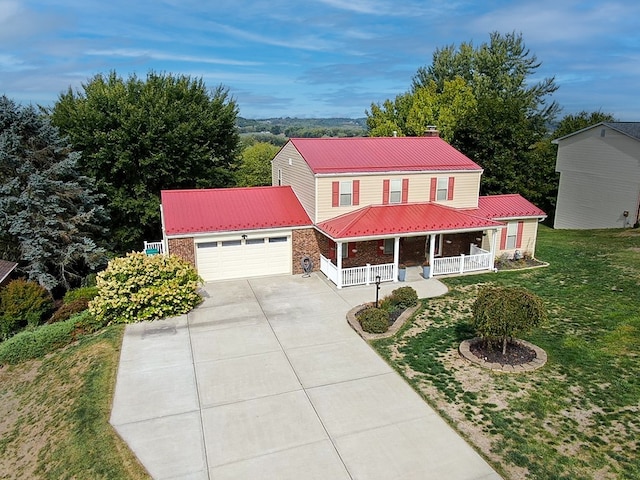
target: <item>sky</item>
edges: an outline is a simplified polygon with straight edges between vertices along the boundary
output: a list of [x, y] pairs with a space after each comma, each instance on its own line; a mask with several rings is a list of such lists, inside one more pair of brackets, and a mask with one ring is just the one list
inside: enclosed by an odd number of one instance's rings
[[562, 107], [561, 116], [582, 111], [610, 113], [619, 121], [640, 121], [640, 3], [636, 0], [475, 0], [471, 1], [453, 0], [267, 0], [0, 0], [0, 93], [22, 104], [52, 106], [63, 91], [79, 88], [97, 74], [113, 71], [125, 78], [133, 74], [143, 78], [151, 71], [199, 77], [212, 89], [220, 85], [227, 88], [244, 118], [301, 117], [364, 117], [372, 105], [406, 92], [418, 68], [430, 65], [435, 49], [470, 41], [477, 45], [488, 41], [490, 32], [521, 33], [526, 45], [542, 64], [531, 78], [532, 83], [553, 76], [559, 88], [551, 97]]

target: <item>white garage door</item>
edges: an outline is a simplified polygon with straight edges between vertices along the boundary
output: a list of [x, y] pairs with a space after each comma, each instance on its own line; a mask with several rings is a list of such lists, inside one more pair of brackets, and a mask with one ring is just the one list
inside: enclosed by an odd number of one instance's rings
[[196, 255], [199, 274], [206, 281], [291, 273], [291, 235], [279, 233], [274, 235], [254, 236], [241, 240], [235, 239], [220, 240], [214, 239], [199, 241], [196, 245]]

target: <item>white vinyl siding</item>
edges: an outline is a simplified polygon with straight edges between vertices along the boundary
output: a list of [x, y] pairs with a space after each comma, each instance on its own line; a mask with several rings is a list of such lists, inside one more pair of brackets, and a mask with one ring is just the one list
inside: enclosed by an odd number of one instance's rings
[[299, 153], [291, 143], [287, 143], [279, 153], [274, 158], [272, 162], [272, 185], [278, 185], [291, 186], [303, 207], [313, 222], [316, 214], [316, 203], [315, 180], [313, 173]]
[[[560, 229], [580, 229], [621, 228], [635, 223], [640, 195], [640, 142], [607, 127], [599, 126], [559, 141], [556, 168], [560, 175], [554, 227]], [[605, 137], [601, 137], [601, 132], [604, 127]], [[625, 211], [629, 212], [628, 217], [623, 216]]]

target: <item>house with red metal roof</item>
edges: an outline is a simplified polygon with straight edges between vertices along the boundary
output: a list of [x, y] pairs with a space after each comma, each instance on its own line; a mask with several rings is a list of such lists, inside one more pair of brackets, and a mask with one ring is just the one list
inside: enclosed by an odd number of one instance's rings
[[427, 277], [481, 270], [493, 270], [496, 256], [534, 255], [538, 222], [547, 215], [520, 195], [480, 196], [481, 167], [432, 132], [424, 137], [291, 138], [272, 160], [272, 187], [162, 191], [163, 240], [169, 253], [176, 253], [192, 262], [206, 281], [271, 274], [302, 273], [303, 266], [313, 265], [339, 287], [371, 283], [379, 276], [381, 281], [398, 281], [403, 265], [429, 265]]

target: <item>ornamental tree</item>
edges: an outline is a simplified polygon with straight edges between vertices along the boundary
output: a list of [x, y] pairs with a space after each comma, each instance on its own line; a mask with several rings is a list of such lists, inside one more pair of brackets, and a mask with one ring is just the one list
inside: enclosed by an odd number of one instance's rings
[[479, 336], [489, 341], [501, 342], [503, 356], [506, 352], [508, 340], [530, 330], [546, 321], [547, 317], [546, 309], [540, 297], [522, 287], [488, 286], [481, 289], [472, 308], [473, 324]]
[[125, 80], [112, 71], [107, 75], [98, 74], [78, 91], [69, 90], [60, 96], [52, 111], [52, 120], [82, 154], [79, 163], [83, 173], [94, 178], [111, 218], [108, 238], [114, 251], [122, 253], [140, 249], [144, 240], [155, 239], [161, 235], [159, 203], [161, 189], [228, 187], [234, 184], [233, 172], [239, 137], [236, 129], [237, 105], [222, 86], [210, 91], [201, 79], [150, 72], [144, 80], [133, 75]]

